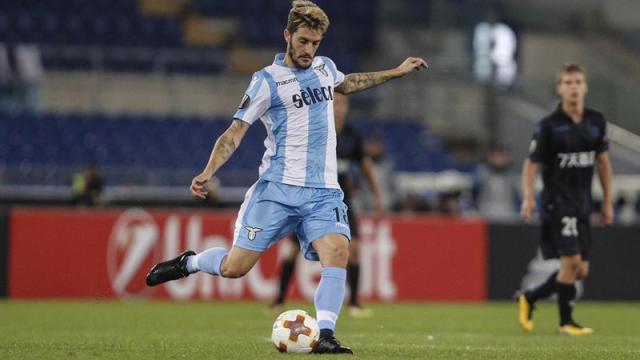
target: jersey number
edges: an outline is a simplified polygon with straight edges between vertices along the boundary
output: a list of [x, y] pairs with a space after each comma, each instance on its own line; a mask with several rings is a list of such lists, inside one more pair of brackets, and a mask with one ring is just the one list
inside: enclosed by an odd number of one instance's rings
[[[336, 222], [341, 222], [340, 210], [338, 207], [334, 208], [334, 209], [336, 217]], [[342, 211], [342, 217], [343, 223], [348, 224], [348, 219], [347, 215], [345, 211]]]
[[563, 227], [561, 233], [563, 236], [568, 237], [574, 237], [578, 236], [577, 222], [577, 218], [575, 217], [570, 217], [566, 216], [561, 218], [561, 223], [562, 221]]

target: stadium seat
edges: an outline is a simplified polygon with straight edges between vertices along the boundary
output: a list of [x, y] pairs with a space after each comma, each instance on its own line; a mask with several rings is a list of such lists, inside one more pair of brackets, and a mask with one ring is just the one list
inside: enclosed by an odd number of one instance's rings
[[[103, 167], [124, 170], [128, 168], [137, 169], [143, 168], [151, 174], [170, 168], [195, 174], [206, 163], [213, 141], [225, 130], [229, 123], [227, 119], [208, 119], [196, 117], [179, 118], [132, 115], [74, 114], [0, 114], [0, 129], [7, 139], [0, 144], [0, 166], [18, 167], [26, 160], [32, 169], [53, 164], [72, 170], [82, 167], [85, 162], [95, 162]], [[453, 161], [442, 146], [438, 138], [421, 125], [410, 122], [391, 121], [373, 122], [367, 119], [358, 119], [353, 122], [365, 137], [382, 133], [387, 153], [399, 171], [440, 171], [446, 169], [459, 169], [470, 171], [466, 166]], [[263, 142], [266, 133], [262, 125], [250, 127], [243, 144], [218, 174], [223, 181], [229, 181], [239, 185], [249, 185], [256, 179], [258, 166], [264, 151]], [[42, 172], [33, 171], [20, 174], [35, 183], [54, 184], [64, 184], [70, 175], [60, 171], [56, 180], [50, 177], [32, 178], [33, 174]], [[122, 177], [108, 178], [108, 182], [115, 185]], [[154, 179], [161, 184], [163, 180]]]

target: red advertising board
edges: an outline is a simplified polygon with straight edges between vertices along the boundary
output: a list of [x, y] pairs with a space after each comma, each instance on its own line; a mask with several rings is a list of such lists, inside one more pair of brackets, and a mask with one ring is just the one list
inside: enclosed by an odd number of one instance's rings
[[[256, 267], [242, 279], [227, 279], [198, 274], [153, 288], [144, 286], [145, 274], [153, 263], [172, 257], [185, 249], [202, 250], [214, 246], [230, 246], [235, 213], [185, 210], [173, 211], [150, 211], [142, 209], [105, 210], [31, 209], [13, 209], [10, 216], [8, 296], [14, 298], [160, 298], [180, 300], [239, 299], [272, 300], [276, 293], [278, 260], [287, 252], [291, 242], [283, 241], [265, 253]], [[384, 219], [360, 219], [361, 265], [361, 295], [364, 300], [394, 301], [399, 300], [482, 300], [486, 298], [487, 231], [483, 221], [427, 217], [392, 217]], [[297, 263], [291, 296], [312, 299], [320, 269], [319, 263], [302, 260]]]

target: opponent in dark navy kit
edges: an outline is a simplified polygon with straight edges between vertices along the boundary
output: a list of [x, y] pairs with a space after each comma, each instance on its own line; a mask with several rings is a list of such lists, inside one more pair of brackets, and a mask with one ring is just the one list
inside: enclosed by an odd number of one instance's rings
[[560, 258], [562, 268], [537, 287], [526, 291], [519, 296], [519, 323], [526, 332], [533, 331], [532, 312], [536, 301], [557, 293], [560, 316], [559, 333], [570, 335], [581, 335], [593, 333], [592, 329], [578, 325], [572, 318], [573, 302], [576, 293], [575, 281], [587, 277], [589, 266], [589, 256], [591, 248], [591, 237], [589, 217], [592, 209], [592, 199], [591, 192], [593, 171], [596, 166], [603, 193], [602, 210], [602, 222], [609, 225], [614, 217], [611, 195], [611, 181], [612, 173], [608, 150], [608, 142], [606, 134], [606, 121], [601, 113], [585, 108], [584, 101], [588, 89], [585, 70], [579, 65], [571, 64], [564, 67], [557, 76], [557, 92], [563, 100], [555, 111], [538, 123], [530, 147], [530, 154], [523, 167], [523, 199], [521, 215], [524, 220], [529, 221], [535, 208], [534, 181], [539, 167], [542, 173], [543, 187], [541, 198], [541, 210], [542, 226], [540, 247], [545, 258]]
[[[382, 203], [380, 189], [374, 175], [374, 167], [372, 159], [364, 154], [362, 138], [354, 127], [344, 122], [349, 108], [348, 97], [336, 94], [334, 101], [335, 122], [337, 138], [336, 150], [337, 154], [337, 160], [338, 182], [344, 194], [343, 202], [348, 206], [347, 218], [352, 238], [351, 240], [349, 260], [347, 268], [347, 281], [349, 285], [350, 297], [348, 312], [352, 317], [370, 317], [372, 313], [371, 309], [363, 308], [359, 301], [358, 296], [360, 273], [357, 217], [351, 204], [353, 183], [351, 173], [356, 166], [365, 177], [374, 195], [374, 203], [377, 213], [382, 212]], [[271, 307], [278, 311], [284, 302], [289, 284], [294, 271], [296, 259], [299, 252], [299, 245], [294, 233], [291, 238], [294, 244], [293, 250], [282, 260], [281, 267], [278, 294]]]

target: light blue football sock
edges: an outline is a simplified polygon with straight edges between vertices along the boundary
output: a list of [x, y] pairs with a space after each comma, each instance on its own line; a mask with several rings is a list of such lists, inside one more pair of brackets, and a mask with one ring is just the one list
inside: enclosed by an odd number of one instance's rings
[[220, 271], [221, 263], [228, 253], [227, 249], [220, 247], [215, 247], [206, 250], [193, 256], [188, 257], [186, 266], [188, 273], [194, 273], [199, 271], [203, 271], [212, 275], [220, 275]]
[[344, 299], [345, 293], [346, 269], [334, 267], [325, 267], [321, 273], [321, 278], [315, 294], [314, 300], [318, 325], [321, 331], [324, 329], [330, 330], [331, 332], [335, 331], [336, 322]]

